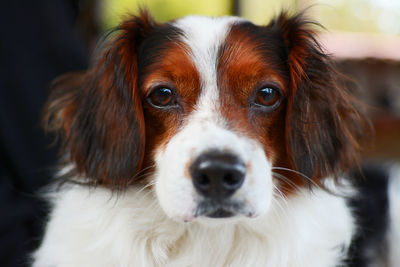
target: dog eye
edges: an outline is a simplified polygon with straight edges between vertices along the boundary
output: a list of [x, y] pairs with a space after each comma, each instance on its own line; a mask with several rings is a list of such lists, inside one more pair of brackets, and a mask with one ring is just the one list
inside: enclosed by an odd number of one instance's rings
[[279, 103], [281, 99], [281, 95], [280, 93], [277, 89], [270, 87], [266, 87], [259, 89], [256, 93], [254, 103], [259, 106], [267, 107], [271, 108], [272, 107], [276, 107]]
[[176, 103], [176, 98], [174, 92], [170, 89], [165, 87], [161, 87], [152, 91], [150, 95], [148, 96], [148, 100], [150, 104], [158, 108], [164, 108], [174, 106], [178, 103]]

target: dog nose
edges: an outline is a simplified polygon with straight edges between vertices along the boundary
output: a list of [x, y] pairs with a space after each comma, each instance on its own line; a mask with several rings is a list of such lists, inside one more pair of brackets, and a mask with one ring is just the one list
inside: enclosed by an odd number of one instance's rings
[[243, 185], [246, 172], [246, 167], [243, 161], [236, 156], [231, 154], [219, 152], [209, 152], [201, 155], [194, 161], [190, 167], [190, 172], [195, 189], [205, 197], [216, 200], [221, 200], [230, 196]]

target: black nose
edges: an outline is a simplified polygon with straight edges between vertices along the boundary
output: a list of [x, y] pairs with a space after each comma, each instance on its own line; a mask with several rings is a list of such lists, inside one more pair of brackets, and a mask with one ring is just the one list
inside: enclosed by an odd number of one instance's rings
[[221, 200], [230, 196], [238, 189], [242, 186], [245, 177], [246, 169], [244, 162], [234, 155], [216, 151], [208, 152], [201, 155], [194, 161], [190, 167], [190, 172], [194, 186], [199, 193], [208, 198], [216, 200]]

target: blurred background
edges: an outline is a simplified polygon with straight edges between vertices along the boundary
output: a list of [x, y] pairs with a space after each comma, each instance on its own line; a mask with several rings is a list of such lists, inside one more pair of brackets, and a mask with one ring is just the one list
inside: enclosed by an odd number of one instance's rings
[[368, 104], [370, 116], [375, 127], [375, 136], [370, 144], [365, 145], [364, 158], [378, 160], [400, 160], [400, 1], [396, 0], [203, 0], [42, 0], [35, 1], [27, 0], [6, 1], [2, 2], [0, 24], [0, 79], [0, 266], [28, 266], [28, 253], [38, 245], [48, 211], [44, 202], [37, 197], [39, 190], [50, 182], [57, 159], [57, 147], [49, 148], [52, 138], [44, 134], [40, 127], [40, 111], [48, 93], [49, 85], [54, 78], [68, 71], [81, 70], [87, 67], [91, 52], [100, 36], [116, 25], [129, 14], [135, 14], [140, 6], [148, 8], [156, 19], [161, 22], [190, 14], [198, 14], [215, 16], [226, 15], [236, 15], [245, 17], [259, 24], [266, 24], [283, 9], [294, 12], [306, 9], [308, 16], [324, 25], [326, 30], [322, 29], [318, 37], [327, 52], [332, 54], [342, 72], [358, 83], [361, 90], [358, 96]]

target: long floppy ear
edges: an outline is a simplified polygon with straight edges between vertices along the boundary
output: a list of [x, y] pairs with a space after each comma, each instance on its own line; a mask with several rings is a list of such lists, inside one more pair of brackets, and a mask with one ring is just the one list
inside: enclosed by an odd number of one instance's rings
[[287, 48], [288, 58], [288, 66], [290, 74], [290, 93], [287, 104], [286, 123], [286, 136], [287, 152], [291, 157], [291, 165], [299, 172], [306, 176], [315, 180], [328, 176], [336, 177], [345, 169], [357, 163], [359, 148], [359, 141], [365, 131], [368, 124], [363, 118], [361, 106], [351, 95], [345, 84], [335, 69], [332, 60], [323, 50], [315, 38], [315, 34], [311, 28], [317, 25], [304, 19], [302, 14], [292, 17], [283, 14], [269, 25], [279, 31]]
[[62, 152], [68, 156], [67, 162], [72, 163], [74, 167], [72, 171], [74, 175], [82, 176], [89, 179], [89, 183], [101, 184], [121, 188], [130, 183], [141, 166], [143, 159], [145, 142], [144, 117], [138, 87], [138, 78], [137, 55], [141, 44], [149, 31], [156, 25], [147, 12], [142, 12], [141, 15], [123, 23], [116, 29], [114, 38], [106, 44], [90, 69], [84, 73], [66, 74], [54, 82], [52, 92], [44, 109], [44, 123], [45, 129], [55, 132], [61, 137], [63, 148]]

